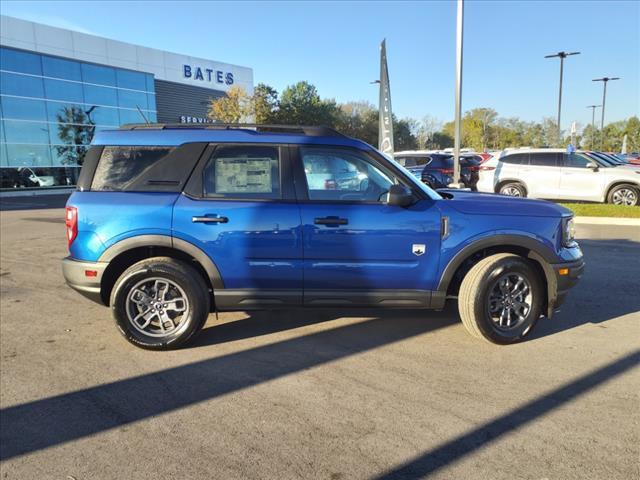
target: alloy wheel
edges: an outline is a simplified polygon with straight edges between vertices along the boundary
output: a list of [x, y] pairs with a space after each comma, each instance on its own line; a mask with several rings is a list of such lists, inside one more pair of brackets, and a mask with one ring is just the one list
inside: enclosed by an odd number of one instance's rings
[[146, 335], [154, 337], [165, 337], [176, 333], [186, 328], [188, 322], [185, 321], [189, 313], [189, 302], [183, 289], [176, 283], [166, 278], [155, 277], [145, 279], [139, 282], [130, 289], [126, 302], [126, 312], [128, 320], [135, 329]]
[[509, 186], [502, 189], [501, 192], [504, 195], [516, 197], [520, 197], [522, 196], [521, 192], [517, 187], [513, 186]]
[[612, 196], [613, 202], [614, 204], [619, 205], [635, 206], [637, 203], [637, 195], [635, 191], [629, 188], [622, 188], [615, 191]]
[[500, 277], [494, 284], [489, 293], [488, 304], [488, 314], [496, 329], [506, 331], [515, 329], [525, 322], [530, 312], [533, 299], [531, 286], [527, 278], [520, 274], [516, 273], [509, 273]]

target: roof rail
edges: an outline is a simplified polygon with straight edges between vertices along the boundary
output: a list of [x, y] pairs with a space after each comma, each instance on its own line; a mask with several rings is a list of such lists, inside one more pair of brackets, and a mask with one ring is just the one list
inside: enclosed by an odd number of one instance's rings
[[334, 129], [324, 126], [303, 126], [289, 125], [267, 124], [237, 124], [215, 123], [198, 124], [188, 123], [152, 123], [148, 124], [142, 123], [140, 124], [126, 124], [121, 126], [118, 130], [156, 130], [179, 129], [227, 130], [238, 129], [248, 129], [257, 131], [274, 132], [289, 132], [302, 133], [308, 136], [335, 136], [346, 137]]

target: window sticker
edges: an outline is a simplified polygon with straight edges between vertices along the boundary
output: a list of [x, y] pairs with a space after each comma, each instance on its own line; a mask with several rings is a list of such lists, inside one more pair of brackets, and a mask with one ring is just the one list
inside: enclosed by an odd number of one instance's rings
[[272, 193], [272, 187], [271, 158], [266, 157], [264, 158], [217, 158], [215, 161], [215, 189], [216, 193]]

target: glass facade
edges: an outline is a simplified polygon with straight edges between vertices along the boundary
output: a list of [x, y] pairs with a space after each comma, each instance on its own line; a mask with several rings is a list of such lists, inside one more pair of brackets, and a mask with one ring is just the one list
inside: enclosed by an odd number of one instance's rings
[[142, 112], [148, 121], [157, 122], [154, 78], [151, 74], [56, 57], [4, 47], [0, 47], [0, 189], [67, 186], [74, 185], [88, 147], [95, 133], [103, 129], [115, 128], [126, 123], [144, 123]]

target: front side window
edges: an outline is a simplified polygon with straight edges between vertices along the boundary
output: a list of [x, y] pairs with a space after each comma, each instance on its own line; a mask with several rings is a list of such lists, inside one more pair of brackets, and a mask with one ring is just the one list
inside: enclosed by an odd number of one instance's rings
[[563, 156], [563, 166], [567, 167], [580, 168], [586, 168], [591, 162], [589, 159], [582, 155], [575, 153], [568, 154], [564, 153]]
[[279, 148], [271, 146], [218, 146], [214, 151], [203, 172], [203, 192], [206, 197], [223, 198], [254, 199], [281, 199], [280, 174], [280, 161]]
[[366, 155], [346, 149], [305, 147], [300, 149], [308, 190], [308, 196], [310, 200], [328, 201], [352, 201], [381, 202], [392, 184], [397, 183], [392, 175], [376, 166]]

